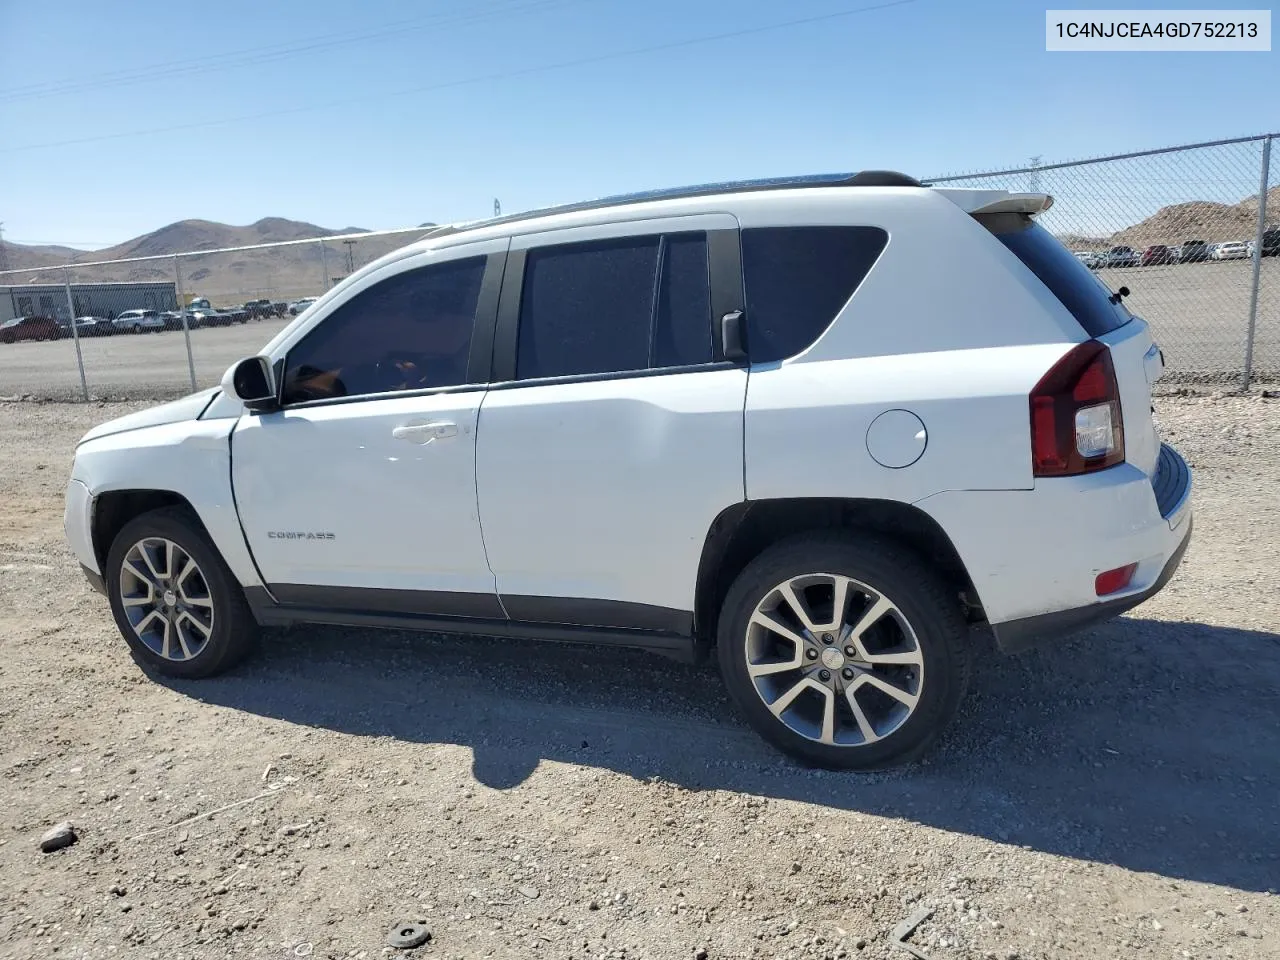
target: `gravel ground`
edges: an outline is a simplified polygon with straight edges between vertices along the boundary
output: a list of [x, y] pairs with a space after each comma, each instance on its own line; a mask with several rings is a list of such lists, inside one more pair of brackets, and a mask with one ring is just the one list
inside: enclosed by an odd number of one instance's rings
[[[1126, 304], [1149, 321], [1170, 365], [1165, 383], [1204, 384], [1211, 390], [1238, 382], [1243, 367], [1248, 324], [1252, 263], [1245, 261], [1105, 269], [1097, 274], [1112, 290], [1126, 284], [1132, 292]], [[88, 338], [81, 342], [88, 391], [95, 398], [125, 400], [178, 397], [192, 390], [185, 341], [180, 330], [149, 335]], [[64, 341], [0, 345], [0, 396], [66, 400], [82, 396], [73, 341]], [[191, 332], [192, 359], [199, 388], [216, 385], [232, 362], [257, 353], [288, 321], [289, 317]], [[1252, 362], [1258, 382], [1280, 383], [1280, 258], [1262, 259]]]
[[[559, 958], [908, 957], [890, 944], [890, 930], [922, 905], [934, 911], [909, 940], [929, 958], [1274, 958], [1280, 955], [1280, 595], [1277, 585], [1280, 401], [1258, 397], [1162, 398], [1157, 408], [1163, 430], [1196, 469], [1196, 536], [1180, 574], [1162, 594], [1121, 620], [1023, 657], [1000, 657], [984, 639], [972, 693], [957, 724], [926, 762], [884, 775], [809, 773], [774, 755], [734, 717], [713, 671], [610, 650], [315, 627], [267, 637], [260, 654], [228, 676], [205, 682], [154, 682], [132, 663], [101, 599], [84, 584], [61, 537], [62, 490], [74, 441], [91, 424], [127, 411], [127, 405], [0, 404], [0, 957], [383, 957], [392, 924], [424, 920], [434, 937], [407, 956]], [[72, 820], [80, 841], [53, 854], [38, 851], [40, 835], [61, 820]]]

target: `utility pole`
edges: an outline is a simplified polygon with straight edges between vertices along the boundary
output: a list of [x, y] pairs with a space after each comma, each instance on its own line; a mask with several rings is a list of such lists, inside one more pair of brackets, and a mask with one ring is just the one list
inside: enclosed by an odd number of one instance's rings
[[354, 239], [345, 239], [343, 242], [347, 249], [347, 259], [348, 275], [354, 272], [354, 258], [353, 247], [358, 242]]
[[0, 272], [8, 269], [7, 249], [4, 245], [3, 238], [3, 222], [0, 222]]
[[501, 206], [499, 201], [496, 197], [493, 202], [494, 216], [495, 218], [501, 216]]
[[1041, 155], [1037, 155], [1030, 158], [1030, 165], [1032, 169], [1029, 182], [1030, 192], [1035, 193], [1041, 192], [1041, 186], [1040, 175], [1038, 170], [1043, 159]]

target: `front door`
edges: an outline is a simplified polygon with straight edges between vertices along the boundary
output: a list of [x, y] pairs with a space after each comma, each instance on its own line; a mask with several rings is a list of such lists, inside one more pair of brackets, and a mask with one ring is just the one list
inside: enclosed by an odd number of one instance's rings
[[[431, 254], [387, 266], [309, 328], [284, 358], [281, 411], [243, 417], [233, 435], [232, 451], [235, 494], [246, 538], [267, 586], [278, 602], [337, 610], [463, 617], [501, 617], [494, 579], [486, 561], [477, 512], [475, 462], [477, 417], [488, 377], [489, 349], [480, 343], [492, 322], [477, 324], [477, 315], [493, 310], [503, 255], [480, 253], [443, 262]], [[480, 295], [492, 285], [493, 297]]]

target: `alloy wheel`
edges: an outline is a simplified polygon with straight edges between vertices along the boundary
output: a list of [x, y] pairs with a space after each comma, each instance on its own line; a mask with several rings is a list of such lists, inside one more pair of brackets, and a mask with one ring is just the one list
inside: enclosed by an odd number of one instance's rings
[[790, 578], [764, 594], [748, 621], [744, 643], [747, 672], [758, 695], [775, 717], [794, 733], [825, 745], [855, 747], [875, 743], [900, 729], [918, 706], [925, 678], [924, 654], [915, 632], [905, 615], [891, 599], [868, 585], [849, 577], [822, 572]]
[[159, 657], [174, 661], [192, 660], [203, 650], [212, 635], [215, 613], [208, 583], [198, 564], [180, 544], [166, 538], [148, 537], [134, 544], [127, 553], [121, 565], [119, 588], [124, 613], [137, 638]]

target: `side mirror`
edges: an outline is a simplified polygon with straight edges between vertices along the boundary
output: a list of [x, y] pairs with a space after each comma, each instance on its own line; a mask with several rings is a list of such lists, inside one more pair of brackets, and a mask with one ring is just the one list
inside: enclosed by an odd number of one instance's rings
[[241, 400], [247, 409], [255, 411], [263, 411], [274, 410], [279, 406], [270, 362], [266, 357], [256, 356], [241, 360], [229, 368], [222, 379], [221, 386], [223, 391]]

